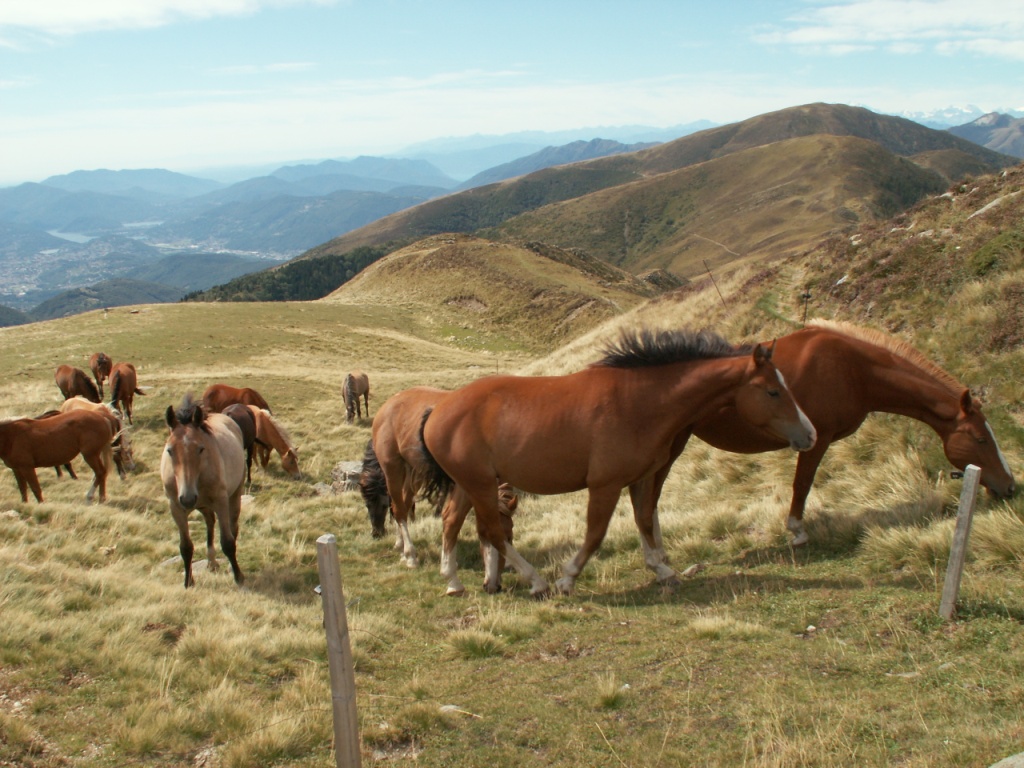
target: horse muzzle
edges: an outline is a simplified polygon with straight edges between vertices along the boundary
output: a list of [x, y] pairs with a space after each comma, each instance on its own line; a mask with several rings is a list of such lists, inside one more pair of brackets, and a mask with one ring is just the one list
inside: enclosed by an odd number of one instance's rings
[[191, 511], [195, 509], [198, 498], [196, 493], [192, 492], [179, 495], [178, 500], [179, 504], [187, 511]]

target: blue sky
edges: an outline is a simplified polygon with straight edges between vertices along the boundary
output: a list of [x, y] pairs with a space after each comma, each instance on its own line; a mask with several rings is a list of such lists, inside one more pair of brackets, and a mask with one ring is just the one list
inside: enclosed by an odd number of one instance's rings
[[887, 113], [925, 112], [972, 103], [985, 111], [1024, 108], [1024, 0], [585, 0], [432, 0], [0, 0], [0, 186], [82, 169], [163, 168], [185, 172], [211, 167], [390, 153], [416, 142], [440, 137], [625, 125], [673, 126], [701, 120], [728, 123], [781, 108], [818, 101], [859, 105]]

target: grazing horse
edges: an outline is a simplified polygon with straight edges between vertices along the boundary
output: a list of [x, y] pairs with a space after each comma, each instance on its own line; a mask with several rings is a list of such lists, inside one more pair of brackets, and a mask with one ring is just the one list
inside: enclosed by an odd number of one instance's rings
[[113, 366], [110, 378], [111, 399], [110, 404], [114, 409], [122, 412], [127, 419], [128, 423], [132, 425], [133, 401], [136, 394], [145, 396], [145, 392], [137, 386], [137, 373], [134, 365], [126, 362], [118, 362]]
[[[396, 523], [397, 533], [396, 548], [402, 552], [401, 561], [410, 567], [418, 565], [416, 550], [408, 530], [408, 521], [415, 518], [415, 497], [425, 482], [430, 468], [421, 449], [419, 431], [424, 413], [452, 393], [444, 390], [428, 387], [416, 387], [396, 393], [380, 407], [373, 423], [371, 440], [367, 446], [360, 478], [360, 489], [367, 506], [373, 537], [383, 537], [386, 515], [389, 508]], [[455, 531], [450, 543], [453, 548], [472, 503], [458, 485], [451, 489], [450, 522], [445, 524]], [[504, 536], [508, 541], [512, 541], [513, 521], [512, 516], [519, 501], [506, 483], [499, 487], [498, 504]], [[459, 594], [465, 590], [457, 579], [449, 578], [448, 594]], [[498, 572], [503, 569], [503, 559], [499, 556]], [[445, 499], [441, 499], [441, 505], [448, 509]], [[484, 552], [485, 559], [491, 552]], [[446, 561], [443, 554], [442, 567]]]
[[[848, 324], [821, 321], [776, 340], [773, 360], [818, 433], [817, 443], [798, 457], [787, 524], [795, 547], [809, 540], [802, 521], [806, 502], [819, 464], [831, 444], [856, 432], [870, 412], [884, 412], [911, 417], [930, 426], [940, 436], [947, 459], [960, 470], [973, 463], [982, 470], [981, 481], [993, 495], [1006, 498], [1015, 492], [1015, 481], [983, 412], [966, 387], [906, 343], [878, 332]], [[741, 453], [756, 453], [784, 448], [786, 442], [743, 423], [733, 408], [696, 423], [694, 435], [718, 449]]]
[[86, 373], [79, 369], [69, 365], [60, 365], [55, 372], [55, 381], [65, 400], [78, 396], [84, 397], [92, 402], [99, 403], [102, 399], [98, 389]]
[[90, 357], [89, 366], [93, 374], [98, 390], [100, 401], [103, 401], [103, 381], [110, 377], [112, 366], [112, 361], [110, 357], [102, 352], [97, 352]]
[[255, 417], [249, 410], [249, 406], [239, 403], [233, 403], [225, 408], [222, 413], [232, 419], [239, 428], [245, 453], [246, 479], [247, 483], [251, 484], [251, 468], [254, 448], [256, 444], [257, 432]]
[[346, 410], [346, 419], [350, 424], [356, 415], [362, 419], [362, 411], [360, 407], [360, 397], [363, 398], [367, 419], [370, 415], [368, 401], [370, 388], [367, 374], [361, 371], [354, 371], [347, 374], [343, 382], [342, 395]]
[[118, 471], [119, 476], [122, 480], [126, 477], [128, 472], [134, 471], [135, 467], [131, 437], [131, 431], [124, 426], [121, 415], [109, 405], [102, 403], [93, 403], [80, 396], [66, 400], [61, 406], [58, 412], [68, 412], [74, 410], [89, 410], [102, 414], [109, 422], [114, 436], [112, 442], [113, 459]]
[[[268, 458], [270, 449], [276, 450], [280, 455], [282, 467], [294, 479], [301, 479], [302, 475], [298, 465], [298, 451], [284, 427], [275, 419], [269, 410], [252, 405], [246, 406], [254, 420], [256, 432], [255, 438], [256, 444], [265, 448]], [[269, 460], [261, 459], [261, 464], [265, 470]]]
[[[527, 492], [548, 495], [588, 489], [587, 531], [578, 554], [565, 563], [556, 586], [562, 593], [570, 593], [580, 572], [602, 541], [622, 490], [628, 487], [646, 563], [661, 583], [675, 583], [679, 576], [667, 565], [657, 514], [657, 504], [670, 468], [685, 447], [695, 424], [731, 405], [748, 422], [800, 451], [813, 447], [816, 431], [794, 400], [772, 362], [772, 350], [759, 345], [736, 348], [711, 331], [624, 332], [599, 361], [578, 372], [563, 376], [536, 377], [492, 376], [474, 381], [441, 400], [425, 415], [420, 433], [428, 459], [436, 465], [432, 483], [441, 489], [453, 481], [463, 488], [473, 504], [482, 534], [531, 584], [531, 595], [547, 594], [548, 582], [504, 538], [497, 506], [497, 477]], [[485, 590], [495, 592], [500, 584], [488, 558]], [[447, 565], [451, 578], [457, 569], [453, 558]], [[444, 549], [450, 549], [446, 527]]]
[[213, 543], [215, 517], [219, 527], [221, 547], [230, 562], [236, 583], [241, 585], [245, 580], [236, 558], [236, 544], [245, 476], [245, 458], [240, 431], [234, 421], [222, 414], [209, 414], [187, 394], [179, 408], [168, 407], [166, 417], [169, 433], [161, 460], [160, 473], [172, 516], [179, 530], [179, 547], [184, 566], [184, 587], [193, 586], [192, 563], [194, 548], [189, 534], [188, 517], [191, 510], [198, 509], [205, 520], [207, 532], [207, 555], [210, 571], [218, 568]]
[[109, 420], [102, 414], [92, 411], [77, 410], [38, 419], [16, 419], [0, 422], [0, 459], [14, 471], [23, 502], [27, 502], [27, 489], [31, 489], [37, 501], [42, 503], [43, 497], [35, 467], [53, 467], [69, 464], [74, 457], [81, 454], [94, 473], [94, 480], [86, 496], [87, 503], [92, 501], [98, 489], [100, 502], [106, 501], [106, 478], [113, 459], [111, 445], [113, 434]]

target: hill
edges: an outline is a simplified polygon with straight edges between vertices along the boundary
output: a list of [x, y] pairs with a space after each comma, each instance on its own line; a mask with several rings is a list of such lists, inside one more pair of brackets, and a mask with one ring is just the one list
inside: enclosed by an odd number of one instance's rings
[[1024, 158], [1024, 117], [1015, 118], [1009, 115], [997, 113], [988, 113], [967, 124], [947, 129], [950, 133], [999, 152], [1019, 158]]
[[0, 304], [0, 327], [7, 327], [24, 324], [32, 322], [32, 317], [23, 312]]
[[70, 290], [41, 303], [33, 309], [30, 315], [34, 320], [48, 320], [75, 315], [101, 308], [172, 302], [176, 301], [182, 297], [184, 290], [164, 285], [125, 279], [116, 279], [97, 283], [87, 287]]
[[148, 194], [155, 200], [166, 198], [185, 198], [205, 194], [224, 186], [218, 182], [161, 169], [139, 169], [113, 170], [101, 169], [91, 171], [79, 170], [67, 174], [52, 176], [44, 180], [41, 184], [71, 192], [89, 191], [115, 195], [127, 193], [132, 194]]
[[[865, 109], [838, 105], [815, 104], [783, 110], [727, 126], [706, 130], [647, 150], [539, 171], [524, 177], [447, 196], [385, 218], [309, 251], [304, 257], [345, 251], [361, 245], [403, 242], [446, 231], [473, 232], [497, 226], [517, 215], [617, 186], [626, 185], [760, 147], [769, 153], [777, 152], [776, 166], [783, 177], [762, 189], [767, 192], [788, 178], [785, 140], [821, 135], [859, 139], [874, 143], [898, 164], [922, 155], [928, 158], [934, 188], [951, 180], [940, 178], [937, 168], [958, 166], [949, 156], [980, 164], [987, 172], [1013, 164], [1014, 160], [943, 131], [932, 130], [906, 119], [879, 115]], [[906, 174], [897, 169], [878, 169], [876, 176], [883, 179]], [[667, 221], [647, 221], [648, 228], [670, 226]], [[834, 213], [841, 215], [842, 203], [831, 207]], [[824, 236], [831, 229], [816, 232], [812, 237]], [[672, 208], [670, 201], [662, 201], [661, 208]], [[647, 203], [644, 208], [654, 209], [659, 205]], [[842, 176], [841, 168], [829, 177]], [[908, 205], [919, 198], [905, 200]]]

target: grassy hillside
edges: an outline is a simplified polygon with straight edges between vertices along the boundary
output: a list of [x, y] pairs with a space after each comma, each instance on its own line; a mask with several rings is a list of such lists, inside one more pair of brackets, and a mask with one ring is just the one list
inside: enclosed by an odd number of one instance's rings
[[[309, 251], [304, 257], [343, 252], [357, 246], [409, 241], [444, 232], [472, 232], [499, 225], [516, 216], [549, 205], [620, 187], [619, 196], [626, 201], [633, 190], [640, 189], [641, 199], [635, 202], [639, 208], [673, 207], [673, 201], [643, 199], [650, 189], [635, 182], [760, 148], [774, 158], [780, 178], [772, 189], [786, 182], [787, 140], [820, 136], [860, 139], [870, 142], [890, 157], [889, 168], [875, 168], [876, 181], [909, 173], [897, 158], [922, 156], [928, 159], [925, 167], [941, 175], [945, 170], [958, 173], [968, 166], [989, 172], [1013, 164], [1015, 160], [945, 132], [932, 130], [908, 120], [876, 114], [868, 110], [841, 105], [813, 104], [777, 111], [726, 126], [703, 131], [647, 150], [549, 169], [517, 179], [448, 196], [384, 218]], [[669, 218], [646, 222], [660, 228], [673, 228]], [[730, 166], [740, 174], [735, 180], [742, 186], [745, 174], [740, 163]], [[869, 199], [882, 195], [886, 189], [884, 185], [868, 192]], [[620, 242], [614, 237], [604, 250], [613, 250]], [[739, 210], [733, 225], [741, 225], [744, 211]], [[796, 226], [797, 230], [809, 230], [813, 222]], [[957, 175], [933, 183], [943, 183], [961, 178]], [[796, 220], [801, 212], [798, 208], [787, 220]], [[856, 174], [860, 169], [856, 165], [846, 170]], [[760, 239], [771, 238], [771, 227]], [[815, 231], [814, 240], [827, 231]], [[920, 198], [904, 199], [906, 205]]]
[[[657, 586], [644, 566], [627, 499], [621, 500], [607, 538], [571, 595], [536, 603], [509, 573], [501, 595], [480, 593], [482, 562], [469, 524], [458, 547], [466, 598], [445, 598], [438, 569], [440, 524], [426, 515], [411, 526], [423, 565], [414, 571], [400, 565], [390, 537], [374, 540], [358, 493], [324, 494], [336, 462], [361, 458], [372, 422], [344, 423], [339, 395], [341, 376], [355, 366], [370, 372], [372, 414], [391, 393], [416, 384], [456, 387], [488, 372], [565, 373], [588, 363], [619, 326], [714, 326], [737, 341], [782, 335], [808, 317], [837, 317], [885, 329], [915, 344], [982, 396], [995, 433], [1019, 480], [1024, 452], [1020, 291], [1024, 281], [1024, 172], [1016, 167], [1003, 176], [978, 179], [894, 219], [769, 265], [741, 265], [620, 311], [580, 335], [515, 346], [493, 331], [454, 333], [442, 296], [481, 291], [480, 274], [460, 269], [454, 242], [387, 258], [328, 300], [306, 303], [199, 303], [143, 306], [0, 330], [0, 391], [8, 415], [39, 413], [60, 401], [51, 375], [58, 362], [83, 363], [97, 349], [136, 363], [146, 396], [135, 400], [137, 471], [124, 482], [112, 478], [106, 505], [83, 505], [86, 482], [40, 471], [47, 502], [21, 504], [9, 469], [0, 474], [0, 606], [0, 763], [22, 766], [331, 766], [331, 703], [314, 542], [325, 531], [337, 535], [354, 654], [363, 762], [418, 765], [883, 766], [982, 768], [1020, 750], [1024, 663], [1024, 502], [979, 500], [956, 622], [943, 623], [937, 614], [959, 488], [930, 429], [902, 417], [871, 416], [854, 436], [833, 446], [819, 472], [806, 515], [811, 545], [792, 551], [783, 524], [794, 464], [791, 451], [747, 456], [724, 454], [694, 440], [670, 474], [659, 509], [666, 547], [676, 569], [700, 566], [674, 590]], [[303, 481], [288, 479], [275, 456], [268, 472], [258, 471], [242, 513], [239, 554], [248, 589], [238, 591], [227, 572], [197, 569], [197, 588], [183, 591], [177, 537], [156, 472], [164, 442], [163, 410], [213, 381], [252, 385], [265, 395], [299, 447]], [[583, 538], [584, 496], [524, 497], [516, 516], [516, 546], [550, 578]], [[444, 275], [431, 274], [431, 259], [450, 254]], [[558, 315], [554, 309], [537, 323], [539, 337]], [[195, 520], [191, 534], [202, 550], [202, 525]], [[517, 288], [498, 272], [493, 287]], [[521, 253], [524, 271], [541, 269]]]

